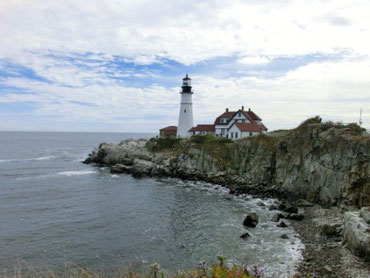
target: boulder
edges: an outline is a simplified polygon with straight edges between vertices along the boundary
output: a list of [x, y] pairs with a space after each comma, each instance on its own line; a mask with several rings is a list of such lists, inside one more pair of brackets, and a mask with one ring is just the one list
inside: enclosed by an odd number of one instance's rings
[[150, 174], [154, 166], [154, 163], [150, 161], [140, 159], [136, 159], [133, 161], [133, 165], [132, 167], [136, 174], [137, 173], [141, 173], [145, 175], [146, 175]]
[[112, 166], [111, 165], [110, 172], [113, 173], [127, 173], [131, 172], [132, 168], [132, 167], [121, 164], [116, 164]]
[[251, 235], [247, 232], [243, 233], [240, 237], [240, 238], [245, 239], [249, 238], [250, 236]]
[[284, 239], [288, 239], [289, 238], [287, 234], [286, 235], [285, 233], [281, 235], [280, 238]]
[[284, 222], [282, 220], [278, 225], [277, 223], [277, 227], [285, 228], [289, 226]]
[[285, 210], [287, 206], [283, 203], [282, 203], [278, 205], [278, 209], [283, 211], [284, 210]]
[[286, 206], [283, 210], [284, 212], [293, 213], [298, 213], [298, 208], [291, 205], [286, 205]]
[[252, 213], [248, 215], [247, 215], [243, 222], [243, 226], [244, 225], [248, 227], [252, 227], [253, 228], [257, 226], [259, 217], [258, 216], [256, 213]]
[[322, 231], [321, 229], [322, 234], [326, 235], [328, 237], [333, 237], [340, 236], [340, 234], [342, 230], [342, 224], [339, 222], [328, 222], [322, 226]]
[[366, 261], [370, 261], [370, 227], [368, 223], [361, 217], [360, 212], [346, 212], [344, 215], [343, 240], [347, 248], [351, 250], [351, 252], [360, 257], [364, 258]]
[[276, 213], [276, 215], [275, 213], [271, 219], [271, 221], [276, 222], [277, 222], [282, 218], [284, 218], [282, 214], [280, 213]]
[[272, 210], [278, 210], [278, 207], [275, 205], [273, 204], [269, 206], [269, 210], [271, 211]]
[[370, 207], [364, 207], [362, 208], [361, 208], [360, 212], [359, 210], [360, 215], [364, 221], [368, 224], [370, 224]]
[[257, 202], [257, 205], [261, 207], [265, 207], [266, 206], [262, 201], [258, 201], [260, 202]]
[[293, 213], [289, 215], [288, 219], [299, 221], [303, 220], [304, 219], [304, 215], [299, 213]]
[[332, 267], [331, 267], [327, 265], [326, 264], [323, 268], [324, 271], [329, 273], [333, 272], [333, 271]]
[[313, 203], [308, 201], [309, 200], [302, 199], [300, 199], [297, 201], [293, 203], [298, 207], [311, 207], [315, 205]]

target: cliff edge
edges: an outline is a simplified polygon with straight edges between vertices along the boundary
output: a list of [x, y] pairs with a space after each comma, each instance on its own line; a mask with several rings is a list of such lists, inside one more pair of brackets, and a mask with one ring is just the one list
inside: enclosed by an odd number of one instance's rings
[[202, 180], [222, 184], [230, 188], [232, 192], [280, 196], [290, 199], [301, 199], [327, 206], [344, 204], [359, 207], [370, 206], [370, 135], [354, 124], [347, 125], [328, 123], [311, 123], [307, 121], [295, 129], [275, 132], [233, 141], [223, 138], [216, 138], [212, 136], [195, 136], [190, 139], [160, 138], [133, 140], [124, 140], [118, 144], [108, 143], [103, 143], [88, 156], [84, 163], [96, 163], [110, 166], [112, 172], [127, 172], [137, 176], [147, 175], [154, 176], [169, 176], [190, 179]]

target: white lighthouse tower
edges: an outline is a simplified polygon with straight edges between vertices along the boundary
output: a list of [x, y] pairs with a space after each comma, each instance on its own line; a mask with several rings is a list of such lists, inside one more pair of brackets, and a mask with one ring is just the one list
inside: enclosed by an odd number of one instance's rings
[[181, 96], [181, 101], [179, 117], [177, 135], [177, 137], [185, 138], [183, 137], [189, 137], [189, 132], [188, 132], [193, 126], [193, 116], [192, 99], [192, 95], [193, 93], [191, 89], [191, 80], [188, 76], [188, 74], [186, 74], [186, 76], [183, 80], [182, 87], [182, 91], [180, 92]]

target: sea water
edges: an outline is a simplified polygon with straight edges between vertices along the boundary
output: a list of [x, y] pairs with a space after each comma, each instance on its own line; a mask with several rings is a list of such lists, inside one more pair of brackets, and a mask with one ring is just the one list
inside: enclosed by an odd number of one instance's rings
[[[292, 228], [276, 228], [276, 223], [270, 221], [274, 212], [256, 204], [261, 200], [246, 196], [231, 196], [226, 189], [218, 185], [168, 178], [137, 178], [124, 174], [111, 174], [108, 168], [82, 164], [89, 152], [103, 142], [118, 142], [127, 138], [148, 137], [152, 134], [87, 133], [8, 132], [0, 132], [0, 273], [9, 272], [19, 268], [23, 271], [48, 268], [61, 269], [67, 264], [85, 266], [95, 271], [109, 272], [124, 265], [146, 270], [152, 263], [158, 263], [162, 269], [171, 271], [195, 268], [200, 261], [215, 263], [217, 254], [225, 256], [229, 263], [253, 265], [258, 263], [264, 267], [267, 274], [281, 277], [294, 272], [294, 268], [302, 258], [301, 253], [303, 246]], [[256, 228], [247, 230], [242, 224], [244, 217], [250, 212], [256, 212], [261, 217]], [[248, 230], [250, 238], [243, 240], [239, 236]], [[273, 204], [273, 199], [263, 199], [266, 205]], [[279, 238], [285, 232], [290, 239]]]

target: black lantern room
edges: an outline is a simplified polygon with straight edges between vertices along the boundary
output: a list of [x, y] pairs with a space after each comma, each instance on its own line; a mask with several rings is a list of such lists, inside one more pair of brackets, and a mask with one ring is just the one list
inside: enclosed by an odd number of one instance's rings
[[183, 77], [182, 92], [180, 93], [192, 93], [191, 88], [192, 88], [191, 85], [191, 78], [188, 77], [188, 75], [187, 73], [184, 79]]

